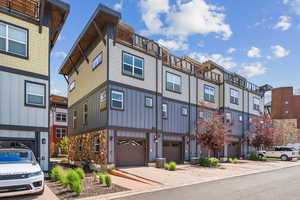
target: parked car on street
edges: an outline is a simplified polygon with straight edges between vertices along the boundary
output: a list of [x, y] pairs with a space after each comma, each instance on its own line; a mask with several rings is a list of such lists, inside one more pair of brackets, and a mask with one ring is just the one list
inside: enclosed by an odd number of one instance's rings
[[272, 158], [279, 158], [284, 161], [290, 160], [294, 158], [298, 158], [299, 157], [299, 153], [296, 149], [292, 147], [283, 146], [279, 146], [277, 147], [271, 148], [267, 150], [259, 151], [258, 154], [260, 156]]
[[291, 143], [287, 144], [288, 147], [292, 147], [295, 148], [300, 154], [300, 143], [296, 143], [292, 144]]
[[36, 160], [34, 155], [32, 151], [28, 149], [16, 148], [6, 148], [4, 149], [0, 149], [0, 197], [4, 197], [20, 195], [37, 193], [38, 194], [42, 194], [44, 190], [44, 174]]

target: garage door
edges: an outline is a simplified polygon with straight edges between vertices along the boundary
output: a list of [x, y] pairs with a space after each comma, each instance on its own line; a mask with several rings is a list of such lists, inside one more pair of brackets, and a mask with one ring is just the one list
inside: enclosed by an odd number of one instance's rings
[[119, 166], [141, 166], [145, 165], [145, 140], [139, 139], [118, 139], [117, 144], [117, 160], [116, 165]]
[[3, 148], [27, 148], [31, 149], [36, 157], [37, 157], [36, 150], [36, 145], [35, 141], [27, 140], [17, 140], [13, 141], [3, 140], [0, 139], [0, 147]]
[[163, 144], [163, 155], [165, 159], [166, 157], [167, 162], [174, 161], [177, 163], [181, 163], [182, 159], [181, 158], [182, 153], [181, 148], [182, 150], [182, 144], [181, 142], [169, 141], [164, 141]]

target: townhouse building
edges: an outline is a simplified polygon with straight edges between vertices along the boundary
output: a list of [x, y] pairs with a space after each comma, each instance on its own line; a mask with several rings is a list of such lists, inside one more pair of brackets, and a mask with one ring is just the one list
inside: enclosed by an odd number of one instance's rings
[[[169, 161], [182, 162], [196, 156], [205, 155], [207, 151], [196, 142], [195, 136], [197, 129], [196, 123], [199, 118], [204, 117], [215, 111], [225, 113], [226, 119], [234, 121], [231, 134], [227, 139], [224, 151], [220, 152], [223, 156], [237, 157], [247, 153], [249, 146], [246, 135], [246, 131], [249, 127], [249, 120], [263, 111], [263, 90], [248, 81], [240, 75], [226, 71], [223, 67], [211, 61], [200, 63], [186, 56], [180, 57], [171, 54], [168, 49], [149, 39], [135, 33], [132, 27], [120, 22], [121, 14], [105, 6], [100, 4], [95, 11], [69, 53], [59, 71], [66, 79], [69, 85], [68, 99], [70, 147], [69, 152], [69, 158], [76, 163], [86, 159], [97, 166], [120, 166], [145, 165], [159, 157], [164, 157]], [[199, 102], [205, 102], [205, 111], [200, 110]]]
[[69, 5], [59, 0], [1, 0], [0, 3], [0, 147], [22, 147], [31, 148], [40, 163], [43, 170], [48, 171], [49, 149], [49, 144], [48, 140], [49, 130], [49, 108], [50, 52], [56, 41], [69, 12]]
[[66, 136], [68, 136], [68, 120], [67, 122], [68, 116], [68, 101], [66, 97], [64, 97], [56, 95], [51, 95], [50, 98], [50, 116], [49, 114], [50, 120], [50, 155], [56, 155], [62, 153], [62, 151], [59, 147], [59, 142]]

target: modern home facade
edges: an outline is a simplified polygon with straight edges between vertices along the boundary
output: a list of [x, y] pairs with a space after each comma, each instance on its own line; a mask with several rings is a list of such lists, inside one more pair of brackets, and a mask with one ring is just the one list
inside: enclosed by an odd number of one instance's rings
[[68, 136], [68, 101], [66, 97], [64, 97], [56, 95], [51, 95], [50, 98], [50, 116], [49, 114], [50, 120], [50, 154], [51, 156], [59, 154], [63, 153], [62, 152], [62, 151], [59, 147], [59, 143], [64, 137]]
[[[249, 120], [263, 111], [263, 91], [239, 75], [227, 71], [222, 67], [210, 61], [204, 63], [200, 63], [188, 57], [180, 57], [170, 54], [169, 50], [155, 42], [135, 33], [133, 29], [127, 25], [120, 22], [121, 14], [102, 5], [99, 5], [75, 43], [60, 69], [59, 73], [64, 75], [69, 85], [68, 101], [69, 115], [69, 126], [70, 142], [69, 157], [74, 163], [86, 158], [98, 166], [105, 165], [120, 166], [145, 165], [160, 157], [164, 157], [169, 161], [182, 162], [196, 156], [205, 155], [207, 151], [196, 142], [195, 135], [197, 128], [196, 123], [199, 118], [208, 116], [211, 112], [221, 112], [226, 114], [226, 119], [234, 122], [231, 136], [226, 139], [226, 145], [221, 155], [235, 157], [246, 154], [248, 150], [248, 144], [246, 131], [249, 126]], [[204, 102], [204, 110], [200, 109], [199, 102]]]
[[49, 130], [49, 90], [50, 86], [49, 82], [50, 78], [50, 52], [56, 41], [61, 28], [65, 21], [69, 11], [69, 5], [59, 0], [43, 0], [39, 1], [33, 0], [16, 0], [12, 1], [4, 0], [0, 2], [0, 147], [27, 147], [32, 149], [40, 163], [43, 170], [48, 171], [49, 149], [49, 144], [48, 140]]

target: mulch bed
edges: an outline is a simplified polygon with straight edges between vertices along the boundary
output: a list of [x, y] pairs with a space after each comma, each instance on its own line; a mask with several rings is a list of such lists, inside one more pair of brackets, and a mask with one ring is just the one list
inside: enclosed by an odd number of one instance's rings
[[83, 188], [82, 193], [78, 196], [68, 188], [64, 188], [59, 182], [54, 182], [50, 180], [46, 181], [46, 185], [50, 188], [52, 192], [56, 194], [59, 199], [65, 199], [63, 200], [70, 199], [76, 199], [80, 198], [96, 196], [105, 194], [118, 192], [125, 191], [129, 190], [129, 189], [122, 187], [118, 185], [114, 184], [110, 187], [107, 187], [104, 185], [94, 181], [91, 175], [87, 175], [84, 179], [82, 183], [83, 184]]

